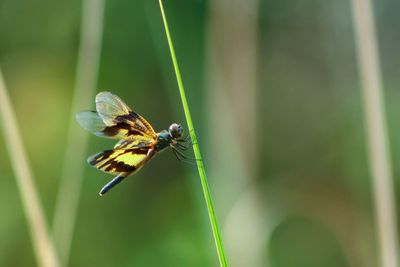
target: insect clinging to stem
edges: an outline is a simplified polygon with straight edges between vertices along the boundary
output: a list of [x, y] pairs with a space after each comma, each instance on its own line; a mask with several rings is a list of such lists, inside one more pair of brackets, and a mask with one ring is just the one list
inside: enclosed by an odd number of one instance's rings
[[183, 136], [183, 129], [180, 124], [174, 123], [170, 125], [168, 131], [155, 132], [151, 125], [141, 116], [132, 110], [117, 96], [109, 92], [99, 92], [96, 97], [96, 111], [83, 111], [76, 114], [76, 118], [81, 127], [97, 136], [119, 140], [115, 145], [113, 149], [104, 151], [89, 157], [87, 161], [92, 166], [104, 172], [112, 174], [116, 176], [100, 190], [99, 194], [103, 195], [125, 178], [136, 173], [158, 153], [169, 147], [170, 147], [177, 158], [184, 161], [188, 159], [183, 152], [189, 147], [188, 138]]

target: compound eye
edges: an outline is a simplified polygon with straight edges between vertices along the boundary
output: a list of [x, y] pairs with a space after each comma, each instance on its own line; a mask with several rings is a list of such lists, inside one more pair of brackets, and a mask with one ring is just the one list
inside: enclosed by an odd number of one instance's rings
[[183, 131], [182, 127], [178, 124], [175, 123], [173, 124], [169, 127], [169, 131], [170, 135], [174, 138], [178, 138], [182, 137], [182, 133]]

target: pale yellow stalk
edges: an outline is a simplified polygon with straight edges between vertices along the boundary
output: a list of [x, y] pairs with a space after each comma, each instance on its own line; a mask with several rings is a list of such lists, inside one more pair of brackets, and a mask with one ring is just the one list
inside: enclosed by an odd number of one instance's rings
[[399, 251], [398, 242], [398, 235], [394, 191], [389, 145], [387, 134], [384, 110], [384, 103], [381, 74], [378, 50], [378, 44], [374, 25], [375, 25], [371, 0], [352, 0], [353, 10], [353, 22], [355, 30], [356, 44], [364, 107], [369, 158], [369, 163], [372, 176], [375, 207], [375, 216], [378, 235], [378, 247], [380, 254], [380, 262], [378, 265], [382, 267], [399, 267], [398, 255]]
[[16, 180], [30, 233], [38, 265], [42, 267], [56, 267], [60, 266], [52, 241], [50, 237], [43, 210], [42, 206], [40, 202], [34, 181], [33, 175], [25, 152], [13, 109], [0, 69], [0, 120], [7, 150], [10, 156], [10, 160], [14, 171]]

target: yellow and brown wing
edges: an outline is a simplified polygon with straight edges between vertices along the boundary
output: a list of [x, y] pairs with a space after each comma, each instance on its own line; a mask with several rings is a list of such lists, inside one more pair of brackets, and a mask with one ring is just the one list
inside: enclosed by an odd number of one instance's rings
[[152, 146], [139, 147], [135, 147], [124, 146], [124, 147], [111, 150], [106, 150], [88, 158], [88, 163], [94, 167], [102, 171], [115, 175], [126, 177], [133, 174], [137, 171], [149, 160], [153, 157], [154, 151]]
[[109, 92], [100, 92], [96, 97], [96, 111], [85, 111], [77, 113], [76, 118], [81, 127], [98, 136], [111, 138], [114, 139], [127, 139], [134, 140], [138, 143], [150, 144], [155, 143], [157, 139], [157, 135], [151, 125], [141, 116], [132, 110], [117, 96]]
[[128, 132], [128, 135], [138, 135], [147, 136], [156, 139], [157, 135], [151, 125], [141, 116], [135, 112], [130, 109], [119, 97], [109, 92], [100, 92], [96, 97], [96, 109], [99, 115], [103, 120], [106, 125], [110, 127], [115, 126], [119, 126], [123, 127], [126, 126], [130, 127], [131, 133]]

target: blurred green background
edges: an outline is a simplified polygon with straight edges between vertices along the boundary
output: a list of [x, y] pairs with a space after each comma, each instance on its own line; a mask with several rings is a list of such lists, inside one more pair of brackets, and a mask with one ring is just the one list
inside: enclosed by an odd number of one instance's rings
[[[364, 126], [364, 118], [350, 6], [349, 1], [223, 1], [177, 0], [164, 3], [209, 180], [229, 260], [233, 266], [310, 267], [379, 266], [371, 184]], [[68, 266], [217, 266], [216, 254], [196, 167], [178, 162], [168, 150], [101, 199], [96, 193], [112, 177], [89, 167], [83, 159], [85, 171]], [[0, 0], [0, 62], [48, 221], [51, 226], [58, 192], [69, 125], [79, 45], [82, 1]], [[104, 25], [97, 91], [109, 90], [118, 95], [129, 105], [151, 122], [156, 130], [166, 129], [173, 121], [186, 125], [157, 1], [131, 0], [105, 2]], [[382, 67], [390, 145], [396, 189], [400, 175], [400, 120], [400, 61], [399, 0], [382, 0], [374, 3]], [[36, 262], [19, 194], [2, 133], [0, 133], [0, 266], [35, 266]], [[112, 147], [115, 142], [91, 136], [87, 156]], [[92, 103], [87, 109], [94, 109], [94, 95]]]

